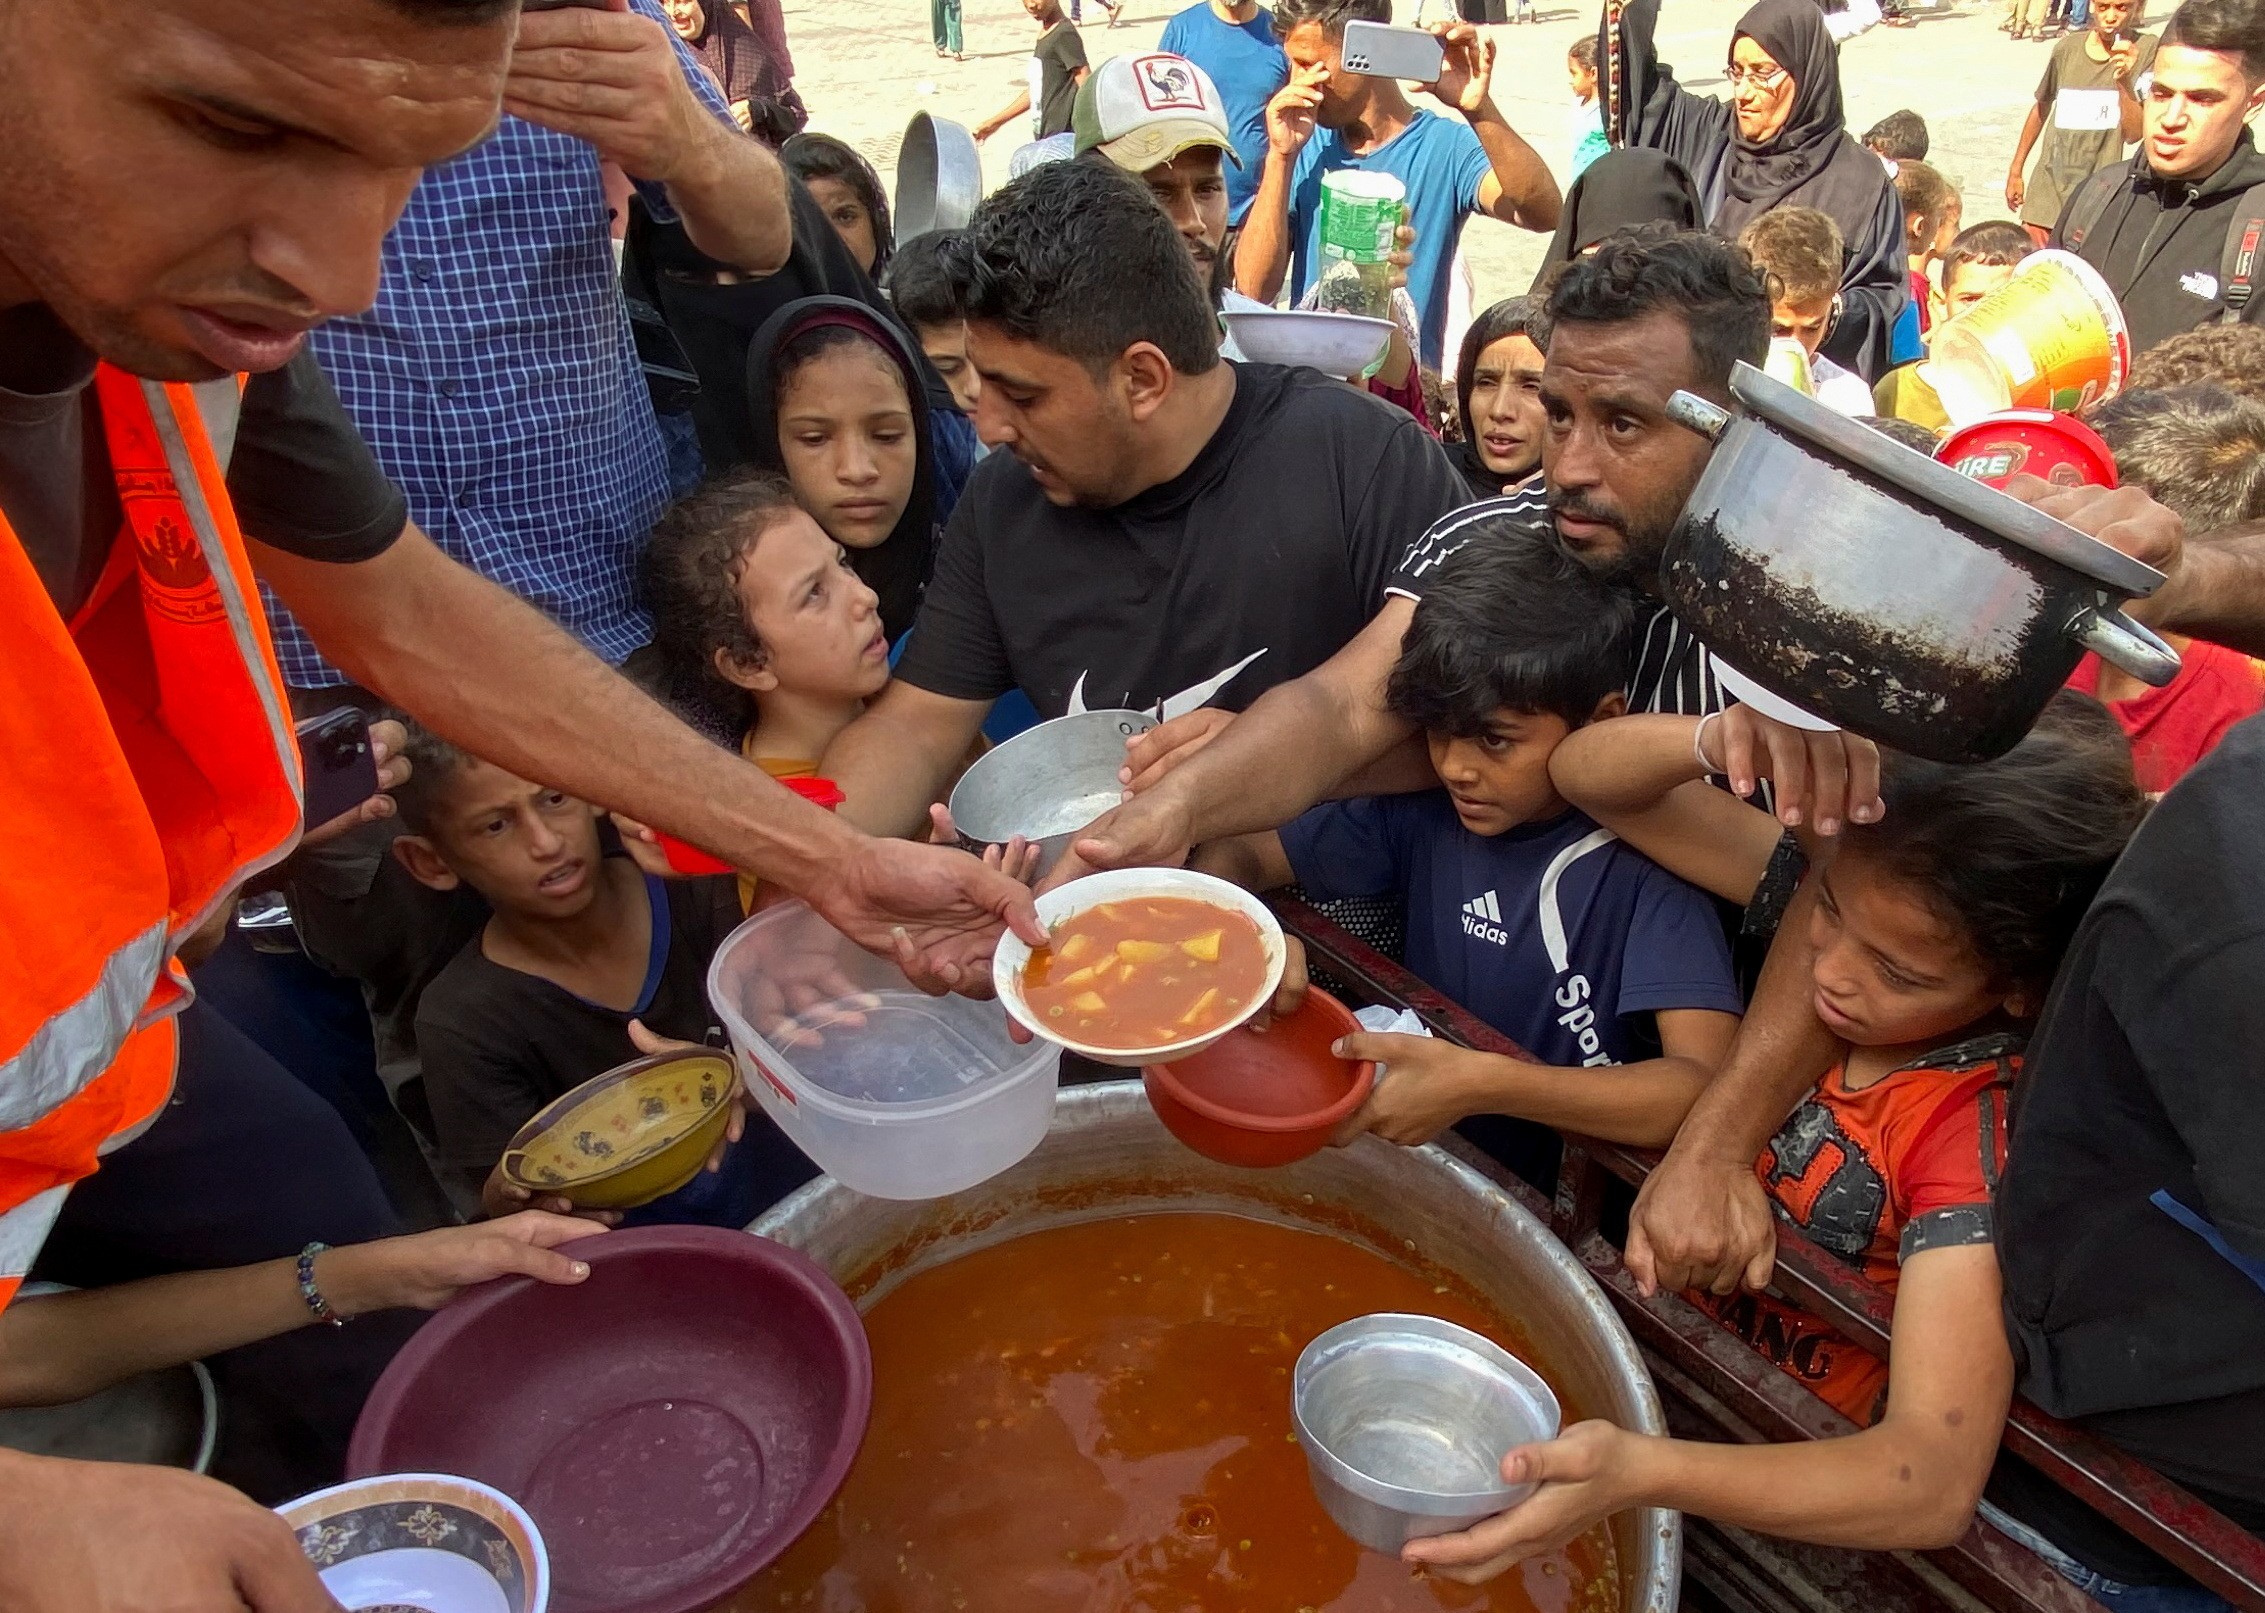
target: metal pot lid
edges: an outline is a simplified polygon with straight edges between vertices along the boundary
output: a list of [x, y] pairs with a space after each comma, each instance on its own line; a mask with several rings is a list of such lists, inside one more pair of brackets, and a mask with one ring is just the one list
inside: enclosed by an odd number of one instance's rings
[[1908, 447], [1741, 361], [1734, 365], [1730, 383], [1733, 398], [1748, 413], [1802, 443], [1819, 449], [1958, 519], [2032, 551], [2128, 597], [2148, 596], [2165, 581], [2162, 573], [2044, 513]]

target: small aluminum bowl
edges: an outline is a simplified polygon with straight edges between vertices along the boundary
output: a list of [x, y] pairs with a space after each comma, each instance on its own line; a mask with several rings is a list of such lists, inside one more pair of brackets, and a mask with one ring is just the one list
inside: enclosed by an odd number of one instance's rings
[[1049, 872], [1064, 850], [1095, 820], [1121, 803], [1127, 739], [1157, 726], [1154, 717], [1132, 710], [1097, 710], [1078, 713], [1043, 722], [1001, 743], [970, 766], [951, 792], [948, 805], [963, 848], [976, 851], [1019, 835], [1041, 847], [1040, 873]]
[[1395, 1555], [1408, 1540], [1456, 1532], [1519, 1503], [1535, 1486], [1501, 1482], [1500, 1461], [1512, 1448], [1555, 1438], [1562, 1414], [1552, 1390], [1531, 1368], [1480, 1334], [1437, 1318], [1379, 1312], [1350, 1320], [1319, 1335], [1302, 1351], [1293, 1376], [1293, 1418], [1316, 1495], [1335, 1524], [1364, 1548]]

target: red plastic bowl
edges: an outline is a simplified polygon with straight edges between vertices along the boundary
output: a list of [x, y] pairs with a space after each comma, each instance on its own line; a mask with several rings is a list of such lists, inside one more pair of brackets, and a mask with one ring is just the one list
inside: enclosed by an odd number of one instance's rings
[[2036, 475], [2057, 486], [2096, 485], [2114, 489], [2119, 483], [2112, 451], [2095, 431], [2073, 416], [2035, 409], [2016, 409], [1989, 415], [1951, 433], [1939, 446], [1935, 457], [1966, 475], [2000, 489], [2015, 474]]
[[466, 1291], [418, 1331], [381, 1377], [359, 1419], [349, 1449], [350, 1476], [421, 1470], [472, 1477], [512, 1495], [535, 1520], [551, 1556], [553, 1613], [688, 1613], [722, 1600], [776, 1558], [815, 1520], [846, 1478], [869, 1423], [873, 1375], [867, 1341], [852, 1302], [822, 1270], [798, 1252], [736, 1230], [669, 1225], [613, 1232], [574, 1245], [592, 1273], [572, 1288], [512, 1277]]
[[1310, 1156], [1326, 1146], [1337, 1126], [1357, 1111], [1373, 1087], [1374, 1063], [1341, 1059], [1329, 1050], [1337, 1038], [1362, 1029], [1351, 1010], [1317, 987], [1309, 991], [1299, 1011], [1262, 1032], [1241, 1027], [1190, 1057], [1143, 1069], [1144, 1088], [1154, 1112], [1173, 1135], [1196, 1152], [1223, 1163], [1258, 1168], [1285, 1165]]

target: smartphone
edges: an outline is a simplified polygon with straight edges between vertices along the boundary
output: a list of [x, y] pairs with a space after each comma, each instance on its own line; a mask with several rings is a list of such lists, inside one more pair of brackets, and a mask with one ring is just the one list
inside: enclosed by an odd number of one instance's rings
[[1423, 30], [1353, 20], [1344, 26], [1341, 57], [1344, 68], [1350, 72], [1423, 84], [1436, 83], [1444, 68], [1444, 50], [1439, 38]]
[[346, 707], [295, 725], [304, 781], [304, 823], [311, 829], [349, 812], [379, 792], [378, 771], [366, 716], [356, 708]]

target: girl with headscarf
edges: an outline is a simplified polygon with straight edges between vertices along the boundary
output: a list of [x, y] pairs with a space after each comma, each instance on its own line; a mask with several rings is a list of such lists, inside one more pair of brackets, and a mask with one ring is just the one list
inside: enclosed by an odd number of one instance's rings
[[1659, 0], [1629, 0], [1614, 30], [1609, 9], [1599, 44], [1606, 63], [1606, 121], [1614, 144], [1654, 149], [1678, 160], [1696, 183], [1710, 230], [1731, 240], [1759, 214], [1786, 203], [1811, 207], [1832, 216], [1846, 243], [1839, 312], [1821, 351], [1871, 382], [1887, 370], [1892, 329], [1907, 296], [1902, 209], [1885, 167], [1846, 130], [1836, 45], [1814, 0], [1761, 0], [1743, 15], [1734, 32], [1728, 69], [1735, 91], [1729, 103], [1687, 92], [1656, 56], [1653, 43]]
[[826, 134], [805, 132], [792, 137], [781, 149], [781, 162], [809, 190], [860, 267], [879, 284], [895, 246], [886, 193], [875, 170], [860, 153], [838, 138]]
[[1536, 295], [1545, 294], [1549, 281], [1562, 265], [1589, 252], [1605, 237], [1626, 227], [1662, 222], [1679, 231], [1705, 228], [1704, 206], [1688, 171], [1675, 158], [1644, 147], [1617, 148], [1596, 159], [1572, 184], [1566, 193], [1557, 228], [1531, 288]]
[[892, 642], [910, 626], [931, 566], [937, 528], [958, 488], [939, 499], [938, 468], [920, 362], [908, 338], [889, 320], [851, 297], [821, 296], [794, 301], [776, 312], [758, 331], [749, 351], [746, 388], [752, 425], [750, 449], [754, 464], [784, 474], [801, 506], [848, 552], [851, 567], [877, 593], [883, 627]]
[[1462, 439], [1447, 448], [1477, 501], [1497, 498], [1538, 474], [1546, 420], [1539, 396], [1545, 329], [1540, 297], [1528, 296], [1500, 300], [1476, 316], [1464, 335], [1455, 378]]

